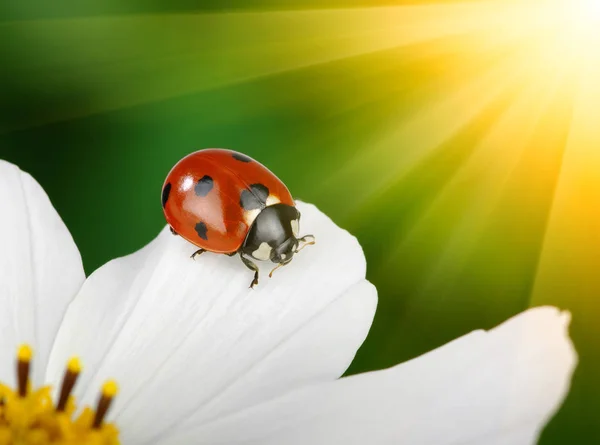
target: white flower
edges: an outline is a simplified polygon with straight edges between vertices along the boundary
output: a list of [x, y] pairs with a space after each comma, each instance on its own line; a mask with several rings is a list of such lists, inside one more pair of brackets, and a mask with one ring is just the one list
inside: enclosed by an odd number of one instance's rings
[[318, 243], [304, 251], [271, 279], [264, 278], [256, 290], [248, 290], [249, 272], [236, 258], [206, 254], [194, 262], [189, 257], [195, 248], [165, 228], [153, 242], [134, 254], [111, 261], [85, 280], [80, 257], [72, 238], [41, 188], [29, 175], [0, 160], [0, 380], [15, 387], [14, 354], [18, 344], [31, 343], [35, 352], [32, 375], [34, 385], [49, 384], [59, 387], [68, 357], [78, 355], [85, 366], [73, 391], [79, 402], [94, 404], [103, 381], [114, 377], [122, 388], [107, 417], [117, 424], [123, 444], [379, 444], [428, 445], [461, 444], [511, 445], [532, 444], [567, 392], [577, 357], [567, 334], [569, 315], [549, 307], [530, 310], [488, 332], [476, 331], [412, 361], [384, 370], [337, 380], [348, 366], [369, 330], [376, 306], [376, 290], [365, 278], [365, 260], [358, 242], [310, 204], [299, 203], [304, 231], [316, 234]]

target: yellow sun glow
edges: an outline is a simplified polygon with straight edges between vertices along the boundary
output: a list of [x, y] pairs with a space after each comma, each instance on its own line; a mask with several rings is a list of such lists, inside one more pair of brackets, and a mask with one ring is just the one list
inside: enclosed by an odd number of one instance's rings
[[581, 0], [576, 7], [578, 7], [581, 18], [587, 21], [600, 21], [600, 0]]

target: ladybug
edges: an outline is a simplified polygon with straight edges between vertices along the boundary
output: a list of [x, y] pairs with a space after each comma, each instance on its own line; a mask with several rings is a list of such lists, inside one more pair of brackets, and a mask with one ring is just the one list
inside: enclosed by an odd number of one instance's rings
[[192, 260], [206, 251], [234, 256], [238, 253], [245, 266], [255, 272], [250, 288], [258, 284], [259, 269], [253, 260], [270, 261], [277, 265], [270, 271], [269, 278], [276, 269], [289, 263], [295, 254], [307, 245], [314, 244], [315, 240], [312, 235], [299, 236], [299, 226], [300, 214], [290, 193], [285, 184], [263, 165], [246, 155], [228, 149], [203, 149], [190, 154], [179, 161], [168, 174], [162, 189], [162, 205], [165, 217], [174, 235], [179, 235], [199, 248], [191, 256]]

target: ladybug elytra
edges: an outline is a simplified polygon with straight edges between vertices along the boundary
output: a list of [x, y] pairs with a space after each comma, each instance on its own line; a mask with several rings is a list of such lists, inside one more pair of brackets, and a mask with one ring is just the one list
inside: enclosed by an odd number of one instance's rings
[[255, 273], [250, 288], [258, 284], [259, 269], [253, 260], [270, 261], [278, 265], [270, 271], [269, 277], [278, 268], [289, 263], [297, 252], [307, 245], [315, 243], [312, 235], [299, 236], [299, 226], [300, 214], [288, 189], [273, 173], [260, 163], [245, 155], [231, 150], [221, 149], [205, 149], [190, 154], [179, 161], [168, 174], [162, 189], [162, 203], [164, 214], [173, 234], [179, 235], [199, 248], [192, 254], [192, 258], [206, 251], [225, 254], [232, 256], [238, 254], [245, 265]]

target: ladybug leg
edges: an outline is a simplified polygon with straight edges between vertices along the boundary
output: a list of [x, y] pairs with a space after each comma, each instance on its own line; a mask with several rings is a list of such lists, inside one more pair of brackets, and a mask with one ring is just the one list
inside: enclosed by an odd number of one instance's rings
[[172, 234], [176, 236], [179, 234], [173, 229], [174, 228], [170, 226], [169, 228]]
[[314, 236], [312, 235], [306, 235], [301, 238], [297, 240], [303, 243], [295, 252], [296, 253], [297, 253], [305, 247], [309, 245], [314, 245], [316, 241]]
[[236, 255], [238, 253], [236, 252], [229, 252], [231, 253], [226, 253], [224, 254], [230, 257], [232, 257]]
[[201, 248], [196, 251], [189, 257], [194, 260], [195, 260], [196, 256], [197, 256], [205, 252], [206, 252], [206, 250]]
[[254, 286], [258, 284], [259, 270], [258, 266], [253, 262], [249, 259], [244, 257], [242, 253], [240, 253], [240, 257], [242, 261], [246, 266], [248, 268], [253, 271], [254, 271], [254, 277], [249, 287], [253, 290]]

